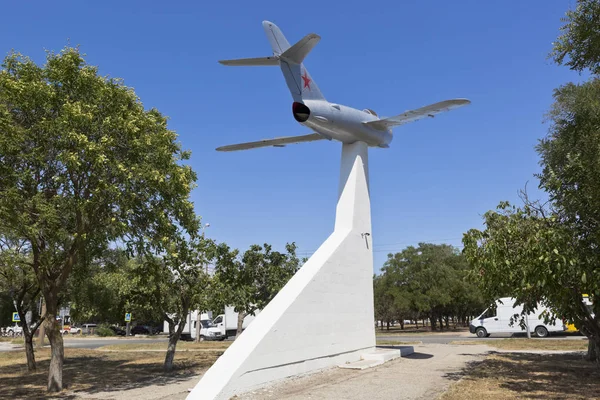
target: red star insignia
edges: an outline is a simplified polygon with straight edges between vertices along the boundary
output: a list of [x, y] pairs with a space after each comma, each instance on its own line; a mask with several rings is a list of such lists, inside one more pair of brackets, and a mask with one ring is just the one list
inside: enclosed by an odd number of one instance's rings
[[303, 88], [304, 88], [308, 87], [310, 91], [310, 85], [311, 80], [308, 76], [306, 72], [307, 71], [304, 71], [304, 75], [301, 76], [304, 82], [304, 84]]

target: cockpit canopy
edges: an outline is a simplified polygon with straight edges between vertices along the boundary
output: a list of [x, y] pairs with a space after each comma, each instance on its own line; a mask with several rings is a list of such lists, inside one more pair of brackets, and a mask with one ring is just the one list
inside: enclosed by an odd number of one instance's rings
[[377, 113], [371, 109], [365, 109], [362, 111], [375, 116], [378, 117]]

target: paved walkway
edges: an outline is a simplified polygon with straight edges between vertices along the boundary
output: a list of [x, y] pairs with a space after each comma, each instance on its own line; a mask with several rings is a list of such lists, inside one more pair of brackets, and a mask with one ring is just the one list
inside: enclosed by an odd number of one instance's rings
[[[284, 399], [288, 400], [323, 399], [333, 400], [340, 399], [348, 400], [359, 399], [432, 399], [445, 391], [462, 368], [467, 362], [482, 359], [485, 353], [491, 349], [484, 345], [463, 346], [459, 345], [427, 344], [415, 346], [415, 354], [404, 358], [400, 358], [374, 368], [360, 371], [334, 368], [300, 378], [290, 379], [273, 386], [237, 397], [240, 400], [255, 400]], [[167, 385], [159, 384], [125, 391], [97, 393], [79, 398], [94, 399], [144, 399], [151, 400], [155, 399], [182, 400], [188, 396], [188, 391], [200, 380], [199, 376], [191, 379]]]
[[19, 345], [15, 345], [8, 342], [0, 342], [0, 352], [4, 351], [8, 351], [20, 349], [23, 347]]
[[410, 356], [394, 360], [378, 367], [361, 371], [338, 369], [331, 369], [324, 372], [302, 378], [291, 380], [283, 384], [238, 397], [243, 400], [276, 399], [296, 400], [305, 399], [342, 399], [346, 400], [361, 399], [432, 399], [444, 392], [453, 381], [451, 377], [460, 371], [467, 362], [481, 359], [490, 348], [483, 345], [471, 346], [432, 344], [414, 346], [416, 352]]

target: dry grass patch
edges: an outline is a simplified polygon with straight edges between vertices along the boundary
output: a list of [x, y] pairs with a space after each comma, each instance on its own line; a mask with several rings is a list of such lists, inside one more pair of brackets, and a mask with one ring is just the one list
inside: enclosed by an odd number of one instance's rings
[[174, 372], [164, 373], [162, 369], [165, 353], [156, 351], [118, 352], [110, 352], [85, 349], [65, 348], [65, 360], [63, 374], [64, 391], [54, 396], [49, 396], [45, 393], [50, 354], [49, 349], [36, 350], [37, 372], [32, 374], [27, 373], [26, 362], [24, 351], [0, 352], [0, 399], [17, 399], [50, 398], [72, 399], [77, 398], [77, 392], [85, 391], [91, 393], [128, 389], [147, 386], [151, 384], [171, 384], [191, 377], [209, 368], [224, 350], [216, 348], [205, 351], [180, 351], [175, 355]]
[[512, 338], [510, 339], [489, 340], [457, 341], [450, 342], [450, 344], [461, 345], [486, 345], [505, 350], [552, 350], [575, 351], [580, 351], [587, 350], [588, 342], [586, 339], [578, 340], [564, 340], [540, 339]]
[[502, 399], [581, 399], [600, 398], [600, 368], [595, 364], [584, 360], [580, 354], [542, 354], [520, 353], [495, 353], [487, 357], [484, 361], [471, 363], [462, 372], [447, 374], [448, 378], [459, 381], [451, 386], [449, 390], [442, 396], [440, 400], [459, 400], [471, 398]]

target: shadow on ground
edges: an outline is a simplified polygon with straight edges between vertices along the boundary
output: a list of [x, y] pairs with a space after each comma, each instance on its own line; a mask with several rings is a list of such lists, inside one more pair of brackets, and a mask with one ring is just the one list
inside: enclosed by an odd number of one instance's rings
[[162, 365], [164, 353], [152, 354], [141, 352], [133, 354], [113, 353], [90, 356], [66, 356], [63, 371], [63, 391], [52, 396], [45, 392], [49, 365], [49, 358], [44, 358], [37, 362], [37, 372], [30, 374], [26, 372], [26, 364], [18, 363], [0, 366], [0, 399], [22, 399], [47, 398], [76, 399], [79, 392], [92, 393], [118, 391], [143, 387], [150, 385], [167, 385], [191, 378], [209, 367], [223, 351], [213, 352], [188, 352], [176, 354], [174, 371], [167, 373], [163, 372]]
[[460, 371], [445, 374], [445, 378], [456, 381], [463, 379], [457, 385], [455, 391], [460, 397], [479, 392], [480, 396], [493, 398], [498, 397], [500, 393], [506, 396], [533, 399], [563, 398], [567, 399], [600, 398], [600, 368], [597, 364], [584, 360], [581, 352], [558, 354], [506, 353], [490, 352], [490, 356], [482, 361], [474, 361], [469, 363]]
[[411, 354], [403, 357], [401, 358], [418, 359], [429, 359], [433, 357], [433, 355], [431, 354], [415, 352]]

